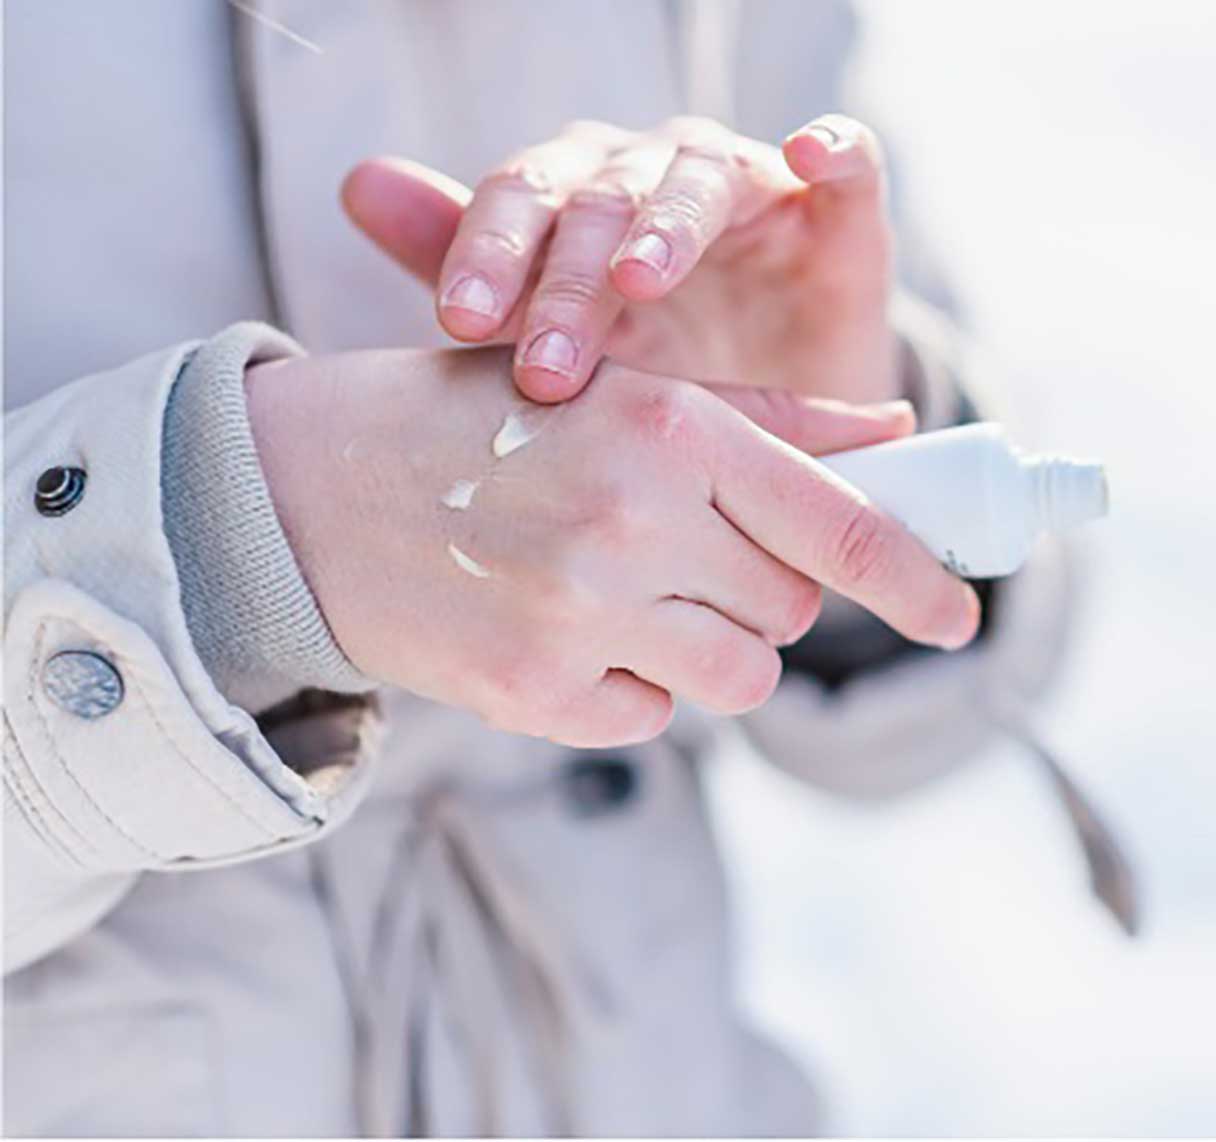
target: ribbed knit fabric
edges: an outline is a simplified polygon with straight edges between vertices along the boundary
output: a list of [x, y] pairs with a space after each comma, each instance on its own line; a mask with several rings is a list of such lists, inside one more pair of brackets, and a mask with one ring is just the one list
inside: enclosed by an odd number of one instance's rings
[[354, 693], [374, 686], [348, 661], [336, 643], [297, 564], [278, 519], [259, 462], [247, 414], [243, 372], [250, 363], [301, 354], [298, 344], [263, 323], [241, 323], [228, 328], [198, 348], [174, 385], [165, 410], [161, 478], [164, 526], [179, 576], [184, 615], [197, 651], [221, 693], [236, 705], [256, 712], [307, 686]]

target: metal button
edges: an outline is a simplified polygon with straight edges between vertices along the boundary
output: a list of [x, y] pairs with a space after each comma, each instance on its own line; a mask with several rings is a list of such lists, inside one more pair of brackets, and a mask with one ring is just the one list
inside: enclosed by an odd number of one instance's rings
[[570, 763], [565, 770], [564, 783], [567, 796], [576, 813], [582, 816], [593, 816], [621, 808], [635, 796], [639, 786], [639, 776], [633, 763], [618, 757], [581, 758]]
[[42, 472], [36, 483], [34, 499], [36, 509], [45, 516], [59, 516], [73, 509], [82, 499], [87, 478], [86, 471], [77, 467], [52, 467]]
[[84, 651], [65, 651], [53, 655], [44, 665], [42, 675], [43, 688], [50, 699], [63, 710], [83, 719], [97, 719], [113, 711], [122, 702], [124, 691], [123, 681], [117, 669], [105, 658], [97, 654]]

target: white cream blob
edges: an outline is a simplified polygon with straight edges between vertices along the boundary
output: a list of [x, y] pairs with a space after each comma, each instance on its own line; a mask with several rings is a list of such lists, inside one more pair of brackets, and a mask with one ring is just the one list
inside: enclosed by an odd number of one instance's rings
[[508, 413], [493, 440], [491, 446], [495, 457], [502, 459], [530, 442], [540, 433], [549, 415], [549, 410], [541, 408], [523, 408]]
[[[491, 449], [496, 460], [500, 460], [530, 443], [543, 429], [551, 410], [539, 407], [522, 407], [508, 413], [491, 443]], [[480, 485], [481, 480], [457, 479], [440, 498], [441, 505], [452, 510], [464, 511], [469, 509]], [[448, 553], [457, 566], [470, 575], [483, 579], [491, 577], [491, 571], [464, 552], [450, 541], [447, 545]]]
[[453, 510], [463, 511], [469, 508], [479, 486], [480, 481], [463, 479], [457, 479], [441, 498], [441, 503], [446, 507]]
[[490, 577], [491, 572], [482, 565], [462, 551], [455, 544], [448, 542], [447, 549], [454, 562], [463, 570], [474, 577], [483, 579]]

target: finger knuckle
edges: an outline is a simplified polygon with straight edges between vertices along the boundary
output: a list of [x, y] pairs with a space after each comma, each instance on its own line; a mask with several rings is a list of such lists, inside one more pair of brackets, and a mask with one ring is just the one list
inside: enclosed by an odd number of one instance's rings
[[703, 196], [692, 185], [685, 183], [681, 185], [660, 189], [645, 204], [646, 222], [639, 229], [652, 229], [663, 234], [676, 246], [685, 249], [691, 244], [698, 242], [707, 228], [706, 205]]
[[542, 167], [534, 162], [520, 159], [510, 162], [487, 174], [478, 185], [478, 193], [489, 191], [513, 195], [521, 195], [546, 198], [553, 193], [552, 181]]
[[731, 176], [744, 165], [741, 149], [723, 141], [714, 141], [700, 140], [682, 142], [676, 148], [676, 159], [693, 164], [706, 166], [722, 175]]
[[699, 410], [692, 385], [681, 382], [670, 382], [637, 395], [628, 408], [626, 417], [636, 431], [654, 439], [670, 441], [686, 437], [699, 430]]
[[516, 260], [522, 258], [527, 250], [527, 243], [523, 235], [516, 231], [496, 228], [484, 228], [477, 231], [470, 240], [470, 253], [473, 260], [487, 259], [496, 260], [503, 259]]
[[612, 179], [605, 179], [576, 190], [567, 201], [565, 212], [574, 216], [615, 221], [631, 218], [636, 211], [638, 204], [638, 195], [622, 182]]
[[558, 272], [543, 278], [536, 289], [535, 302], [539, 308], [582, 309], [590, 308], [603, 294], [604, 284], [602, 276], [589, 271], [581, 271], [572, 267], [567, 267]]
[[869, 503], [857, 503], [846, 512], [836, 530], [831, 549], [835, 571], [842, 585], [853, 588], [873, 586], [885, 579], [890, 568], [893, 554], [892, 535], [885, 522]]

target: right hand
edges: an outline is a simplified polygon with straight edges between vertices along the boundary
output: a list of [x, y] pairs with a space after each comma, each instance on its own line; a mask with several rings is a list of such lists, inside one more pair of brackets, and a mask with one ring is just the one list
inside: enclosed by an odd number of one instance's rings
[[[817, 615], [821, 583], [855, 600], [916, 641], [957, 648], [974, 636], [979, 616], [977, 597], [901, 527], [807, 455], [888, 439], [912, 428], [906, 407], [868, 412], [748, 389], [726, 393], [736, 408], [700, 385], [639, 373], [606, 361], [583, 394], [562, 406], [541, 409], [513, 392], [507, 353], [481, 350], [364, 352], [263, 363], [246, 374], [250, 418], [264, 472], [290, 544], [340, 646], [363, 673], [427, 697], [473, 710], [494, 726], [588, 748], [648, 740], [667, 726], [676, 694], [723, 713], [741, 713], [767, 700], [782, 669], [775, 647], [803, 636]], [[508, 413], [525, 409], [542, 424], [532, 442], [497, 460], [490, 445]], [[467, 510], [448, 508], [441, 500], [459, 480], [480, 482]]]

